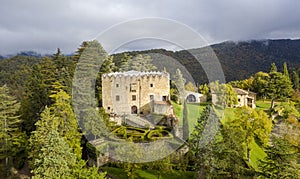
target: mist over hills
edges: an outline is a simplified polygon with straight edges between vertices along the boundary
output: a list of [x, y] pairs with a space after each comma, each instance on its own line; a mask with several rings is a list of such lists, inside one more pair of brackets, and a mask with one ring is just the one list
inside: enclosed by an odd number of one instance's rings
[[[283, 62], [287, 62], [289, 68], [300, 68], [300, 39], [295, 40], [285, 39], [280, 39], [278, 40], [256, 40], [236, 42], [228, 41], [222, 43], [211, 45], [210, 47], [217, 57], [221, 65], [225, 75], [226, 81], [240, 80], [248, 78], [259, 71], [269, 72], [270, 64], [274, 62], [281, 71]], [[113, 54], [115, 63], [119, 65], [122, 60], [123, 55], [126, 53], [133, 56], [139, 53], [144, 54], [149, 54], [153, 59], [153, 63], [157, 66], [159, 70], [163, 70], [164, 66], [172, 75], [176, 70], [179, 67], [188, 81], [194, 81], [198, 84], [202, 84], [208, 82], [206, 75], [201, 66], [190, 52], [191, 52], [199, 58], [209, 58], [211, 51], [208, 47], [194, 49], [178, 51], [174, 52], [163, 49], [156, 49], [140, 51], [123, 52], [123, 53]], [[15, 55], [5, 56], [0, 55], [0, 59], [5, 59], [12, 58], [16, 56], [34, 57], [39, 58], [51, 55], [42, 55], [32, 51], [22, 52]], [[70, 54], [66, 54], [66, 56], [71, 56]], [[2, 63], [0, 63], [0, 70]]]
[[[280, 71], [284, 62], [287, 62], [289, 68], [300, 68], [300, 40], [281, 39], [279, 40], [256, 40], [236, 42], [228, 41], [210, 46], [220, 62], [225, 75], [226, 81], [240, 80], [248, 78], [256, 73], [260, 71], [268, 72], [270, 68], [271, 63], [275, 63]], [[196, 54], [198, 58], [204, 58], [209, 56], [210, 51], [205, 47], [201, 48], [173, 52], [162, 49], [157, 49], [141, 51], [125, 52], [131, 55], [135, 55], [139, 53], [148, 54], [154, 58], [153, 63], [159, 67], [159, 70], [163, 70], [163, 68], [167, 66], [162, 66], [162, 61], [171, 58], [175, 59], [186, 68], [197, 84], [201, 84], [208, 81], [205, 73], [201, 66], [189, 52]], [[115, 54], [115, 61], [118, 62], [123, 53]], [[157, 60], [153, 54], [164, 54], [158, 56], [161, 58]], [[168, 69], [171, 73], [175, 72], [175, 69]], [[190, 77], [184, 72], [185, 77], [190, 80]]]

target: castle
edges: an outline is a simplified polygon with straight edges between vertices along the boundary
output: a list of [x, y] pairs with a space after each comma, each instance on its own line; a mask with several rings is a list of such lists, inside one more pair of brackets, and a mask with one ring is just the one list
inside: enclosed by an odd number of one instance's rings
[[102, 76], [102, 102], [103, 106], [107, 113], [112, 113], [118, 115], [137, 114], [142, 115], [146, 115], [151, 113], [162, 114], [168, 114], [172, 113], [172, 108], [169, 95], [170, 93], [170, 77], [169, 73], [165, 72], [153, 72], [128, 71], [126, 72], [119, 72], [104, 74]]

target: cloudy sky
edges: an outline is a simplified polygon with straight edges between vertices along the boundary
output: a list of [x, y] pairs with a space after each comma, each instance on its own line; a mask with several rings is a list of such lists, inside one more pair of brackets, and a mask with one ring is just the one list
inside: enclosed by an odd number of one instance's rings
[[[37, 0], [2, 0], [0, 8], [0, 54], [5, 55], [19, 52], [32, 50], [43, 54], [48, 53], [53, 54], [59, 46], [65, 54], [74, 52], [78, 48], [82, 41], [94, 39], [100, 33], [106, 30], [116, 24], [133, 19], [147, 18], [152, 17], [170, 19], [188, 26], [198, 33], [210, 44], [216, 43], [228, 40], [235, 40], [233, 41], [256, 39], [300, 38], [300, 0], [129, 0]], [[147, 46], [137, 45], [128, 45], [128, 50], [137, 50], [145, 48], [156, 48], [161, 46], [147, 40]], [[138, 29], [129, 29], [129, 33], [136, 33]]]

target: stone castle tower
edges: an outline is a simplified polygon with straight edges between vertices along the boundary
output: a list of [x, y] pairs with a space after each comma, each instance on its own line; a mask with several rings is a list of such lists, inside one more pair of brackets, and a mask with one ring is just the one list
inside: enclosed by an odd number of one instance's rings
[[164, 114], [171, 114], [171, 106], [169, 97], [170, 91], [170, 75], [166, 72], [148, 72], [130, 71], [125, 72], [118, 72], [106, 74], [102, 74], [102, 96], [103, 106], [107, 113], [113, 113], [118, 115], [131, 114], [135, 114], [146, 115], [151, 113]]

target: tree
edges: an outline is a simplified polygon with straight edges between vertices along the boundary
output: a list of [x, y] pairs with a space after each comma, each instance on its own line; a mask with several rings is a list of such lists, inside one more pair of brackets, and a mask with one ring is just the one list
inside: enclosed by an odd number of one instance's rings
[[219, 82], [217, 81], [210, 83], [210, 85], [209, 85], [213, 94], [211, 95], [215, 95], [215, 103], [224, 107], [229, 106], [229, 107], [233, 107], [233, 105], [237, 104], [238, 101], [236, 92], [235, 91], [230, 84], [219, 84]]
[[174, 93], [177, 97], [178, 101], [176, 102], [182, 105], [185, 97], [185, 87], [184, 89], [185, 79], [184, 80], [183, 76], [181, 72], [179, 68], [178, 70], [177, 68], [176, 73], [173, 77], [173, 80], [175, 85], [176, 91], [175, 89]]
[[294, 89], [299, 90], [300, 88], [299, 79], [299, 75], [296, 71], [292, 71], [291, 78], [291, 79], [293, 86]]
[[272, 102], [271, 103], [271, 107], [273, 110], [274, 106], [274, 101], [277, 100], [281, 100], [289, 98], [291, 94], [292, 90], [292, 86], [291, 82], [288, 77], [284, 76], [282, 73], [278, 72], [273, 72], [268, 75], [270, 76], [268, 86], [266, 90], [267, 95], [271, 98]]
[[21, 101], [21, 109], [23, 124], [25, 129], [28, 134], [35, 129], [34, 123], [39, 120], [39, 116], [42, 111], [46, 105], [51, 105], [53, 101], [49, 97], [51, 93], [51, 88], [52, 84], [56, 81], [56, 66], [54, 62], [48, 57], [44, 57], [40, 64], [35, 64], [32, 68], [32, 72], [27, 82], [27, 85], [25, 90], [25, 94]]
[[29, 142], [30, 152], [29, 151], [30, 166], [34, 175], [33, 178], [99, 178], [104, 178], [105, 173], [99, 175], [97, 168], [93, 167], [87, 169], [85, 162], [74, 153], [73, 154], [74, 149], [71, 148], [69, 142], [67, 142], [66, 138], [61, 135], [59, 131], [59, 119], [60, 118], [51, 113], [51, 109], [46, 107], [44, 111], [41, 114], [41, 118], [36, 124], [36, 130], [32, 132]]
[[199, 88], [199, 92], [204, 95], [208, 95], [209, 93], [209, 89], [207, 85], [208, 84], [202, 84], [204, 85], [200, 85]]
[[189, 132], [190, 134], [189, 129], [189, 121], [188, 116], [189, 118], [188, 111], [187, 103], [186, 101], [182, 102], [184, 103], [183, 108], [183, 139], [186, 140], [189, 138]]
[[0, 88], [0, 143], [0, 161], [5, 160], [6, 171], [4, 173], [10, 174], [8, 172], [8, 170], [12, 163], [12, 159], [17, 156], [16, 155], [19, 151], [24, 150], [25, 144], [26, 144], [25, 139], [25, 134], [21, 132], [21, 122], [19, 114], [18, 116], [19, 107], [20, 109], [20, 104], [16, 101], [14, 97], [10, 95], [9, 88], [5, 85], [1, 87]]
[[60, 89], [59, 91], [49, 96], [55, 101], [53, 104], [50, 108], [51, 112], [55, 117], [53, 122], [56, 123], [59, 132], [62, 137], [64, 137], [69, 146], [78, 158], [80, 159], [82, 153], [80, 143], [81, 145], [81, 139], [82, 135], [79, 131], [79, 129], [77, 121], [72, 109], [70, 100], [70, 96], [64, 91]]
[[112, 56], [107, 56], [103, 61], [103, 62], [100, 68], [96, 81], [96, 95], [99, 107], [102, 107], [102, 75], [106, 73], [110, 73], [116, 70], [116, 67], [113, 61], [113, 60]]
[[220, 129], [219, 135], [216, 137], [214, 145], [212, 146], [213, 156], [213, 173], [212, 171], [213, 178], [244, 178], [245, 176], [249, 177], [250, 176], [254, 176], [255, 171], [250, 164], [245, 161], [245, 145], [244, 147], [245, 140], [243, 136], [244, 132], [240, 130], [235, 129], [227, 125], [222, 125]]
[[129, 56], [124, 55], [126, 56], [124, 57], [129, 59], [128, 61], [124, 61], [121, 67], [120, 68], [121, 71], [127, 71], [131, 70], [140, 71], [150, 71], [157, 70], [157, 67], [152, 64], [152, 60], [151, 57], [152, 56], [139, 54], [132, 58]]
[[264, 100], [267, 96], [267, 91], [269, 80], [270, 77], [268, 73], [263, 72], [259, 72], [254, 75], [253, 84], [252, 82], [253, 91], [257, 93], [258, 96], [263, 98]]
[[275, 72], [277, 72], [277, 70], [278, 72], [277, 67], [275, 63], [272, 63], [270, 69], [270, 73]]
[[236, 118], [228, 123], [228, 126], [235, 130], [241, 130], [241, 134], [239, 137], [243, 139], [243, 142], [245, 146], [246, 153], [246, 157], [249, 163], [251, 162], [250, 158], [251, 152], [251, 147], [250, 149], [251, 143], [252, 143], [256, 140], [263, 145], [267, 146], [269, 139], [269, 138], [272, 128], [272, 121], [265, 112], [261, 110], [257, 111], [253, 109], [245, 107], [236, 110], [235, 114]]
[[197, 92], [197, 88], [192, 82], [188, 82], [185, 86], [185, 90], [195, 92]]
[[287, 64], [288, 63], [284, 62], [283, 67], [283, 75], [287, 77], [288, 78], [289, 78], [289, 74]]
[[267, 147], [265, 151], [267, 155], [265, 159], [260, 161], [259, 167], [261, 171], [260, 176], [264, 178], [300, 178], [300, 169], [299, 171], [300, 166], [298, 162], [299, 162], [299, 149], [297, 149], [293, 146], [282, 136], [277, 136], [273, 135], [271, 141], [271, 145]]
[[[72, 169], [76, 162], [76, 155], [72, 151], [68, 144], [65, 141], [59, 134], [56, 129], [50, 129], [48, 133], [45, 137], [42, 144], [46, 147], [42, 147], [37, 155], [37, 159], [33, 160], [33, 171], [32, 169], [33, 178], [72, 178]], [[36, 138], [40, 137], [38, 133], [34, 133], [35, 137]], [[31, 145], [35, 145], [32, 142]]]
[[203, 142], [204, 140], [208, 140], [204, 134], [205, 128], [207, 127], [208, 121], [210, 117], [216, 117], [213, 112], [213, 111], [212, 107], [208, 105], [204, 110], [201, 115], [198, 119], [190, 138], [189, 143], [191, 152], [194, 154], [195, 158], [195, 167], [196, 169], [199, 173], [199, 177], [201, 178], [210, 177], [213, 166], [212, 161], [212, 154], [213, 156], [212, 146], [214, 141], [211, 141]]

